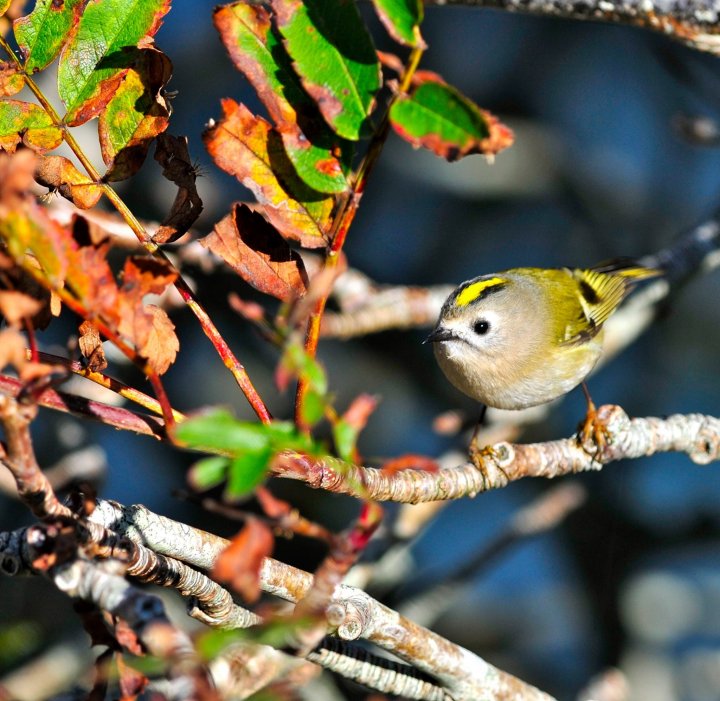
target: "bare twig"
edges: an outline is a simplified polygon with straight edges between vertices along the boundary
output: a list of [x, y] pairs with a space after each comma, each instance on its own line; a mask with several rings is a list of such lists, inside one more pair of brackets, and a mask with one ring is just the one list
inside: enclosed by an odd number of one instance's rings
[[15, 480], [18, 495], [38, 519], [46, 520], [59, 516], [71, 516], [70, 510], [59, 502], [49, 481], [40, 468], [36, 461], [30, 433], [30, 425], [37, 412], [36, 404], [22, 404], [14, 397], [0, 393], [0, 421], [5, 437], [5, 449], [0, 444], [0, 463], [8, 469]]
[[720, 458], [720, 419], [698, 414], [674, 415], [664, 419], [651, 417], [630, 419], [620, 407], [608, 405], [598, 409], [601, 421], [607, 428], [608, 442], [602, 450], [596, 452], [593, 446], [581, 446], [576, 437], [527, 445], [496, 443], [481, 459], [481, 469], [469, 463], [432, 472], [409, 470], [388, 474], [379, 469], [348, 464], [330, 457], [315, 459], [295, 453], [282, 453], [274, 462], [273, 475], [300, 480], [313, 487], [336, 493], [356, 493], [355, 485], [362, 484], [364, 497], [380, 501], [395, 501], [411, 503], [472, 497], [488, 489], [504, 487], [508, 482], [530, 476], [550, 478], [581, 471], [601, 469], [604, 464], [618, 460], [652, 455], [661, 452], [685, 452], [696, 464], [707, 464]]
[[575, 0], [430, 0], [433, 4], [442, 5], [446, 4], [493, 8], [514, 12], [526, 12], [539, 15], [560, 17], [570, 19], [593, 20], [644, 27], [662, 33], [686, 44], [694, 49], [715, 54], [720, 53], [720, 26], [719, 21], [720, 7], [715, 0], [585, 0], [579, 2]]

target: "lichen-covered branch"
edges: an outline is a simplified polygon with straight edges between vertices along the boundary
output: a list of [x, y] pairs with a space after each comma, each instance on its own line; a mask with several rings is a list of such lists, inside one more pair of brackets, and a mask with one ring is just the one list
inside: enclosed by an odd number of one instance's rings
[[[361, 591], [341, 584], [336, 589], [328, 605], [328, 618], [334, 620], [339, 637], [346, 640], [365, 639], [393, 653], [410, 664], [437, 679], [447, 690], [449, 696], [456, 701], [474, 701], [479, 698], [513, 698], [524, 701], [550, 701], [550, 697], [518, 679], [494, 667], [465, 649], [406, 619]], [[100, 501], [91, 518], [95, 522], [146, 546], [203, 570], [210, 570], [218, 556], [230, 544], [225, 539], [157, 515], [138, 505], [124, 507], [114, 502]], [[295, 603], [303, 599], [312, 589], [314, 580], [311, 574], [270, 558], [265, 558], [260, 572], [261, 588], [266, 592]], [[322, 664], [323, 656], [313, 658]]]
[[659, 32], [684, 43], [699, 51], [720, 54], [720, 4], [714, 0], [483, 0], [429, 0], [433, 5], [457, 5], [492, 8], [515, 12], [521, 12], [579, 20], [592, 20], [643, 27]]
[[607, 439], [604, 447], [582, 446], [576, 436], [560, 440], [524, 445], [503, 442], [494, 445], [480, 457], [478, 466], [468, 463], [440, 469], [434, 472], [410, 469], [388, 474], [380, 469], [347, 464], [332, 458], [317, 459], [295, 453], [283, 453], [274, 461], [273, 475], [302, 481], [312, 487], [338, 493], [356, 494], [358, 484], [362, 486], [363, 496], [380, 501], [394, 501], [412, 503], [473, 497], [488, 489], [504, 487], [508, 482], [527, 477], [555, 477], [580, 471], [601, 469], [604, 464], [622, 459], [653, 455], [660, 452], [684, 452], [697, 464], [707, 464], [720, 458], [720, 419], [699, 414], [675, 415], [665, 418], [629, 418], [619, 406], [607, 405], [598, 410], [599, 419], [604, 426]]

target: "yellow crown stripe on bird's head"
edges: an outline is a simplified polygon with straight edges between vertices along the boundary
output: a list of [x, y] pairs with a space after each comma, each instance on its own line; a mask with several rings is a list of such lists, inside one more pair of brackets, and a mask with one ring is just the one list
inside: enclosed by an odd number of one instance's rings
[[506, 285], [508, 280], [497, 277], [492, 277], [490, 278], [481, 280], [472, 283], [460, 291], [455, 299], [455, 306], [460, 307], [466, 306], [480, 298], [491, 289]]

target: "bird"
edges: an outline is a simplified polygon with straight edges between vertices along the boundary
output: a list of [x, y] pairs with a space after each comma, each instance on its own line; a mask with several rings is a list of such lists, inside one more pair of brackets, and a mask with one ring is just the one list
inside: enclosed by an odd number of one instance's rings
[[475, 277], [460, 284], [444, 302], [436, 326], [425, 341], [433, 344], [436, 359], [445, 376], [457, 389], [479, 402], [485, 408], [520, 410], [550, 402], [582, 384], [588, 401], [588, 422], [592, 422], [594, 407], [584, 382], [602, 356], [603, 325], [638, 282], [662, 274], [657, 270], [628, 259], [617, 259], [588, 268], [549, 268], [521, 267]]

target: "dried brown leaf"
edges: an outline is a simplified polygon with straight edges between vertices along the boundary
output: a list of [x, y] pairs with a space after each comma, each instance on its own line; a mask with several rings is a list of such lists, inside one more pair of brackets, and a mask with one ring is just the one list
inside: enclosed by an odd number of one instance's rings
[[95, 325], [88, 321], [84, 321], [79, 328], [80, 335], [78, 341], [80, 352], [86, 360], [87, 368], [93, 372], [102, 372], [108, 365], [104, 352], [100, 335]]
[[163, 176], [178, 186], [178, 191], [170, 212], [151, 239], [155, 242], [160, 244], [175, 241], [186, 233], [202, 212], [203, 204], [198, 194], [196, 185], [197, 169], [191, 162], [187, 144], [187, 137], [176, 137], [166, 133], [158, 135], [156, 142], [155, 160], [163, 167]]
[[223, 259], [227, 263], [247, 282], [260, 291], [282, 300], [286, 300], [304, 295], [306, 291], [307, 277], [302, 260], [298, 254], [292, 250], [277, 230], [260, 215], [242, 204], [236, 204], [230, 214], [216, 224], [213, 232], [199, 241], [201, 244]]
[[102, 186], [95, 182], [86, 175], [80, 172], [67, 158], [60, 156], [39, 156], [35, 172], [35, 179], [42, 185], [58, 192], [65, 198], [70, 200], [78, 207], [82, 209], [89, 209], [95, 206], [103, 193]]

